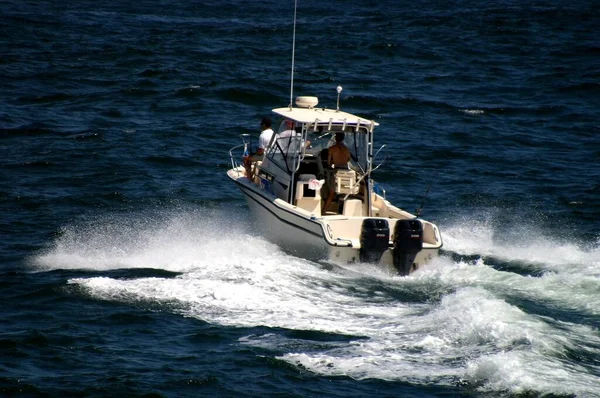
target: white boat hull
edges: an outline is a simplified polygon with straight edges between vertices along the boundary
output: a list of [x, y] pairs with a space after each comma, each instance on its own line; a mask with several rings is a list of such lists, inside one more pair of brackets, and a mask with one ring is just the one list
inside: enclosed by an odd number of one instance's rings
[[[234, 181], [246, 197], [251, 214], [256, 224], [256, 230], [265, 238], [281, 247], [285, 251], [293, 255], [315, 261], [324, 261], [342, 265], [360, 261], [360, 247], [357, 240], [334, 238], [328, 225], [327, 217], [316, 217], [309, 214], [272, 196], [240, 174], [240, 170], [233, 169], [228, 172], [229, 177]], [[438, 256], [440, 245], [435, 247], [424, 247], [417, 255], [414, 261], [414, 269], [429, 262]], [[395, 272], [392, 249], [388, 249], [382, 254], [379, 264], [383, 267]]]

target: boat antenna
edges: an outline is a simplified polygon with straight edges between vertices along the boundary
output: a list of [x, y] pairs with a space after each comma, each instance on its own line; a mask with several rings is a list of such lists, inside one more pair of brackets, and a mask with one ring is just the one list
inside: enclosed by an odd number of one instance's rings
[[426, 191], [420, 206], [415, 212], [416, 218], [420, 217], [424, 204], [429, 192], [430, 192], [431, 184], [431, 182], [430, 182], [427, 187]]
[[339, 112], [340, 106], [339, 108], [339, 103], [340, 95], [342, 91], [342, 87], [343, 86], [339, 85], [337, 87], [337, 110], [335, 111]]
[[290, 110], [292, 108], [293, 100], [293, 91], [294, 71], [295, 49], [296, 27], [296, 18], [297, 4], [297, 0], [295, 0], [294, 5], [294, 11], [293, 32], [292, 57], [291, 73], [290, 94], [290, 101], [289, 106]]

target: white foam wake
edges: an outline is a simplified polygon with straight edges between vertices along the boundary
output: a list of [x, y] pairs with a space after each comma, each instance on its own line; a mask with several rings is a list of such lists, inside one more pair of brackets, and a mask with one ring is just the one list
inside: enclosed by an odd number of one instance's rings
[[443, 229], [443, 236], [445, 248], [459, 254], [495, 257], [507, 261], [522, 261], [525, 265], [533, 264], [549, 271], [564, 273], [584, 274], [593, 277], [600, 277], [600, 241], [590, 242], [585, 247], [571, 242], [565, 238], [560, 240], [555, 238], [547, 237], [533, 226], [522, 226], [511, 236], [500, 236], [495, 227], [487, 221], [473, 220], [461, 220], [455, 224]]
[[[446, 257], [406, 278], [392, 276], [362, 264], [330, 272], [317, 264], [287, 255], [271, 244], [254, 236], [230, 218], [198, 212], [183, 212], [162, 219], [145, 222], [117, 220], [66, 230], [51, 250], [33, 260], [35, 267], [104, 270], [119, 268], [157, 268], [180, 272], [178, 276], [171, 278], [118, 279], [106, 277], [82, 277], [70, 279], [69, 283], [94, 298], [157, 307], [219, 325], [251, 328], [255, 326], [321, 332], [340, 336], [340, 340], [324, 342], [289, 338], [276, 332], [246, 335], [239, 343], [277, 349], [279, 359], [323, 375], [344, 375], [357, 379], [376, 378], [422, 384], [454, 385], [462, 381], [469, 383], [482, 391], [521, 393], [534, 392], [598, 396], [600, 370], [589, 365], [579, 365], [569, 360], [568, 352], [579, 352], [591, 358], [600, 354], [600, 339], [598, 331], [584, 322], [580, 324], [561, 318], [560, 314], [578, 313], [585, 317], [599, 316], [598, 284], [583, 267], [569, 273], [550, 272], [534, 277], [496, 270], [480, 259], [476, 264], [456, 263]], [[451, 229], [449, 235], [454, 250], [468, 249], [468, 239]], [[472, 248], [479, 251], [487, 244], [490, 251], [498, 251], [493, 242], [484, 240]], [[527, 302], [534, 302], [545, 309], [542, 314], [528, 307]], [[557, 318], [547, 317], [554, 311]], [[422, 299], [407, 299], [416, 295]]]
[[216, 257], [223, 258], [230, 256], [238, 260], [242, 256], [251, 256], [257, 245], [269, 245], [264, 240], [249, 236], [242, 236], [243, 224], [214, 212], [205, 210], [189, 211], [174, 211], [164, 214], [108, 215], [65, 227], [51, 248], [31, 260], [32, 268], [41, 270], [64, 269], [101, 270], [147, 268], [162, 269], [175, 272], [185, 272], [210, 262]]

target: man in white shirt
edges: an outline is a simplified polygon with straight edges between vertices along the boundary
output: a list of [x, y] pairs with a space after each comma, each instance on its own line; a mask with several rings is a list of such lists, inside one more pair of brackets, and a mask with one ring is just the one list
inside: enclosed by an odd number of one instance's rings
[[276, 134], [275, 140], [277, 141], [282, 153], [287, 154], [290, 150], [295, 151], [300, 150], [302, 146], [309, 147], [311, 143], [309, 140], [305, 142], [301, 140], [302, 134], [295, 127], [295, 122], [291, 120], [285, 120], [286, 129], [280, 133]]
[[246, 176], [252, 180], [252, 176], [251, 164], [257, 161], [262, 160], [270, 142], [274, 132], [271, 128], [272, 123], [270, 118], [264, 117], [261, 121], [261, 133], [258, 140], [258, 148], [256, 152], [244, 158], [244, 164], [246, 171]]
[[259, 137], [259, 143], [258, 148], [255, 155], [263, 155], [267, 148], [271, 140], [271, 138], [274, 133], [271, 127], [272, 122], [270, 118], [266, 117], [261, 120], [261, 127], [262, 131]]

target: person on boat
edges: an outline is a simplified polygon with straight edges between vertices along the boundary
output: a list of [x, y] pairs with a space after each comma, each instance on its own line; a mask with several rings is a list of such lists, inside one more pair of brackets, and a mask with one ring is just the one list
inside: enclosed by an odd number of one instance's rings
[[331, 203], [335, 196], [335, 192], [334, 188], [335, 184], [335, 173], [337, 169], [348, 169], [348, 163], [351, 159], [350, 149], [343, 143], [345, 137], [345, 133], [335, 133], [335, 144], [328, 148], [328, 165], [335, 170], [330, 175], [328, 186], [329, 186], [329, 193], [322, 210], [322, 214], [325, 214], [325, 212]]
[[285, 129], [276, 135], [276, 139], [278, 143], [282, 153], [287, 153], [290, 144], [295, 137], [299, 135], [295, 129], [295, 123], [291, 120], [285, 120]]
[[265, 116], [261, 121], [261, 133], [258, 140], [258, 147], [256, 152], [244, 157], [244, 164], [246, 172], [246, 176], [250, 179], [252, 178], [252, 172], [251, 167], [252, 163], [263, 159], [268, 146], [274, 133], [271, 127], [272, 123], [271, 119]]
[[277, 141], [282, 153], [287, 154], [290, 149], [294, 150], [298, 150], [302, 147], [307, 148], [311, 145], [310, 139], [305, 142], [300, 140], [302, 133], [297, 129], [294, 121], [290, 120], [284, 120], [285, 129], [277, 134], [275, 140]]

